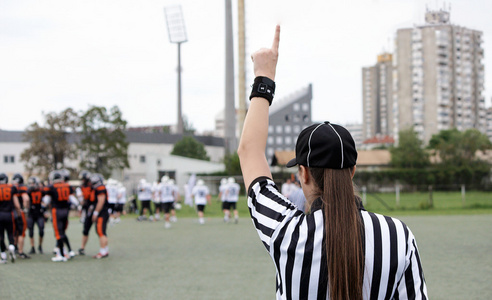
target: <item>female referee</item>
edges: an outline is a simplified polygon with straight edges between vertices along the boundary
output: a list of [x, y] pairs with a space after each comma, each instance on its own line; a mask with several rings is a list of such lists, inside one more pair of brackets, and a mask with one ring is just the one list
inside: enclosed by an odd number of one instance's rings
[[365, 211], [352, 185], [357, 155], [354, 142], [349, 132], [341, 126], [327, 122], [311, 125], [301, 132], [296, 143], [296, 156], [287, 166], [298, 166], [298, 173], [306, 201], [306, 214], [299, 210], [279, 192], [273, 180], [265, 155], [265, 149], [268, 133], [269, 106], [273, 99], [275, 88], [274, 82], [277, 65], [280, 29], [277, 25], [272, 47], [260, 49], [252, 55], [255, 78], [250, 98], [251, 102], [244, 124], [238, 152], [245, 184], [248, 189], [248, 203], [252, 219], [260, 238], [273, 260], [276, 268], [277, 289], [276, 294], [277, 299], [427, 299], [427, 291], [416, 241], [410, 229], [400, 220]]

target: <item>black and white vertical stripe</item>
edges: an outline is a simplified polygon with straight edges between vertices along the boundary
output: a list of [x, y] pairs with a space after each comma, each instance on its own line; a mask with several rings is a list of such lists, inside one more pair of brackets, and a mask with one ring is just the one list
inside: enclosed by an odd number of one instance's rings
[[[253, 223], [256, 228], [260, 238], [275, 263], [277, 284], [277, 299], [329, 299], [327, 283], [326, 256], [322, 246], [324, 237], [324, 218], [322, 210], [318, 209], [306, 215], [299, 210], [287, 199], [280, 193], [272, 180], [265, 177], [257, 178], [251, 185], [248, 194], [248, 204]], [[419, 254], [414, 236], [408, 227], [402, 222], [396, 219], [360, 210], [365, 230], [365, 266], [363, 284], [364, 299], [427, 299], [427, 292]]]

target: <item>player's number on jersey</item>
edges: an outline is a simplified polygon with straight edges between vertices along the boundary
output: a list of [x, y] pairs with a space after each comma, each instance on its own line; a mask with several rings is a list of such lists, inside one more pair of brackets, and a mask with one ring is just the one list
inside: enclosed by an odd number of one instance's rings
[[35, 191], [37, 192], [32, 192], [31, 194], [32, 204], [40, 204], [41, 202], [42, 197], [42, 193], [39, 191]]
[[68, 201], [69, 199], [70, 191], [68, 187], [59, 187], [57, 188], [58, 200], [61, 201]]
[[0, 201], [10, 201], [11, 199], [11, 189], [9, 188], [1, 188], [0, 191]]

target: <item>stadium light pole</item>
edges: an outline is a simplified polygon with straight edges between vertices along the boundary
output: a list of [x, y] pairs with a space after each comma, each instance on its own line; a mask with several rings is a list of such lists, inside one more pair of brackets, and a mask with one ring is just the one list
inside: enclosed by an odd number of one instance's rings
[[166, 20], [170, 43], [176, 43], [178, 47], [178, 68], [177, 66], [178, 80], [177, 84], [178, 92], [178, 101], [177, 134], [183, 134], [184, 130], [182, 114], [181, 99], [181, 56], [180, 52], [182, 43], [187, 42], [187, 36], [181, 6], [173, 6], [165, 7], [164, 9]]

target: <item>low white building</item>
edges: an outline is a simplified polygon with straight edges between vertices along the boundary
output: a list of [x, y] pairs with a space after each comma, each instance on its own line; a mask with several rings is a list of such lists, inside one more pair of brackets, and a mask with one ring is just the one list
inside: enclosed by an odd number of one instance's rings
[[[225, 170], [222, 160], [224, 156], [224, 142], [222, 138], [207, 136], [194, 136], [199, 142], [203, 143], [210, 161], [206, 161], [171, 155], [175, 143], [181, 139], [182, 135], [162, 133], [134, 132], [130, 131], [126, 133], [129, 144], [128, 153], [130, 168], [122, 170], [115, 170], [112, 177], [123, 182], [129, 193], [133, 192], [137, 185], [139, 180], [143, 178], [150, 182], [157, 182], [164, 174], [176, 179], [181, 192], [191, 173], [210, 173]], [[20, 159], [21, 153], [30, 145], [24, 139], [22, 131], [0, 131], [0, 172], [4, 172], [10, 177], [15, 173], [20, 173], [28, 176], [24, 164]], [[67, 163], [67, 167], [78, 169], [79, 161], [72, 161]]]

